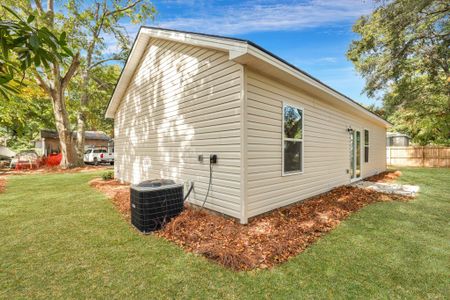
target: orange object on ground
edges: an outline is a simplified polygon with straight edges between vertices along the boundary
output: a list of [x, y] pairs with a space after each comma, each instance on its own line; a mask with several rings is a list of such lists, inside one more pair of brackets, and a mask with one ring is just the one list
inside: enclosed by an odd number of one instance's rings
[[45, 162], [45, 165], [49, 167], [58, 166], [61, 162], [62, 158], [62, 154], [60, 153], [58, 154], [50, 154], [47, 158]]

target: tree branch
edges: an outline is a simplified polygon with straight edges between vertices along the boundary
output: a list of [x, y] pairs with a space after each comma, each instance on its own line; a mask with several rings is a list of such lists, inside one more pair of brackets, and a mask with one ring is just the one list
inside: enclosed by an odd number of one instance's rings
[[105, 59], [100, 60], [96, 62], [95, 62], [89, 66], [89, 68], [90, 70], [96, 67], [97, 67], [97, 66], [109, 61], [116, 61], [123, 60], [123, 58], [118, 56], [114, 56], [116, 57], [113, 57]]
[[121, 12], [128, 10], [132, 8], [138, 4], [142, 2], [142, 0], [138, 0], [125, 7], [106, 13], [106, 16], [114, 15]]
[[103, 81], [95, 77], [91, 78], [98, 84], [98, 88], [103, 90], [107, 92], [111, 91], [111, 90], [114, 86], [114, 85]]
[[45, 14], [41, 1], [42, 0], [35, 0], [35, 2], [38, 12], [39, 10], [40, 15], [41, 15]]
[[46, 15], [45, 13], [47, 23], [50, 28], [54, 28], [54, 24], [55, 20], [54, 19], [55, 15], [54, 8], [54, 0], [47, 0], [47, 8]]
[[37, 84], [48, 94], [50, 95], [51, 93], [51, 89], [50, 87], [41, 76], [38, 71], [34, 68], [32, 68], [33, 73], [34, 73]]
[[80, 64], [80, 62], [79, 58], [80, 54], [78, 52], [73, 58], [70, 66], [65, 75], [62, 79], [61, 82], [61, 86], [63, 91], [65, 90], [70, 80], [74, 75], [78, 68]]

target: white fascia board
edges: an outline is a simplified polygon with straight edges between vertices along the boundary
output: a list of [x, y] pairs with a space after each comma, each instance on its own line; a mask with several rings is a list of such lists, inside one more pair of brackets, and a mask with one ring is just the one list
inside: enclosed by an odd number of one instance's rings
[[202, 47], [222, 51], [242, 51], [247, 49], [247, 43], [220, 37], [212, 37], [200, 34], [191, 33], [174, 31], [157, 29], [158, 28], [142, 28], [142, 33], [149, 35], [150, 37], [188, 44], [190, 45]]

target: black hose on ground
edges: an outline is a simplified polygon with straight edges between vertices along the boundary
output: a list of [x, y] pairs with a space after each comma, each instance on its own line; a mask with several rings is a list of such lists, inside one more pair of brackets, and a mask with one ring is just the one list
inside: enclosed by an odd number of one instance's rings
[[192, 190], [193, 190], [194, 184], [195, 183], [191, 182], [191, 185], [188, 191], [183, 200], [183, 202], [185, 202], [189, 196]]

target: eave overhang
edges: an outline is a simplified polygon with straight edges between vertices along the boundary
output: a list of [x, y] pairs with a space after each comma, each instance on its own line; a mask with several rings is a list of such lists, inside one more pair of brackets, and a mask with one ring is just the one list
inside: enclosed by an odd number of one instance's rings
[[390, 123], [366, 109], [355, 101], [338, 92], [310, 75], [255, 44], [249, 41], [231, 38], [165, 29], [150, 27], [141, 27], [112, 96], [106, 112], [106, 118], [113, 118], [122, 98], [149, 43], [151, 38], [162, 39], [225, 52], [229, 53], [229, 59], [241, 64], [246, 65], [253, 69], [278, 80], [287, 83], [323, 100], [334, 106], [347, 110], [364, 118], [387, 128], [391, 126]]

